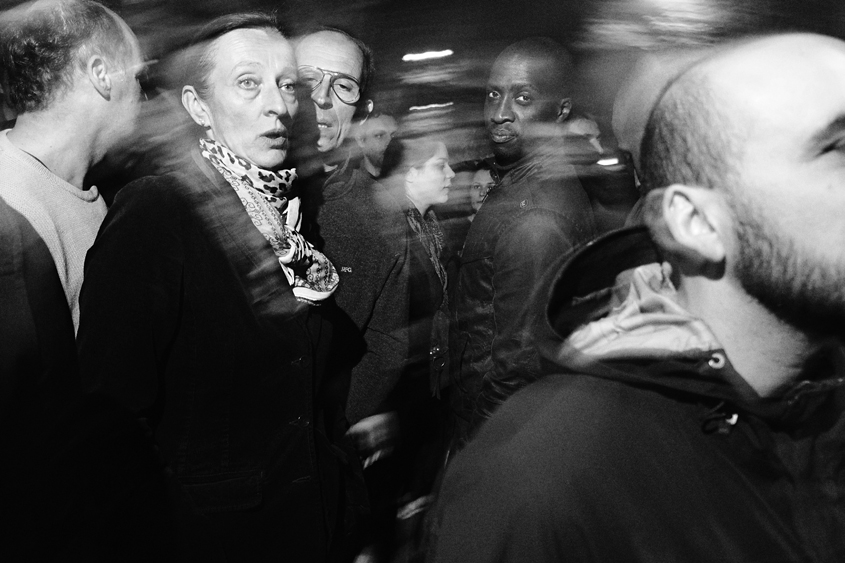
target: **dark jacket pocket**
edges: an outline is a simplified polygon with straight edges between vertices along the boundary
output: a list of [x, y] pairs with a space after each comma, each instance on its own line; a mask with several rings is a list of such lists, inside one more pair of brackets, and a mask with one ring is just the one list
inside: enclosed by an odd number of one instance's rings
[[184, 489], [200, 512], [207, 513], [244, 510], [260, 506], [262, 499], [261, 470], [226, 473], [198, 477], [178, 478]]

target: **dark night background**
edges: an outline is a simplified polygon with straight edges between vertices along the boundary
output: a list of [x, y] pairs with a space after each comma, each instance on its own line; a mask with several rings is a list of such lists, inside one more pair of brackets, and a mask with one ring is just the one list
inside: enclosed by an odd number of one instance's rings
[[[576, 108], [594, 115], [606, 134], [610, 134], [614, 100], [621, 88], [630, 87], [632, 75], [644, 59], [660, 58], [661, 53], [687, 51], [739, 35], [779, 30], [808, 30], [845, 38], [845, 3], [838, 0], [554, 0], [509, 1], [457, 0], [290, 0], [283, 2], [254, 0], [105, 0], [136, 32], [149, 58], [159, 59], [186, 43], [199, 25], [222, 13], [250, 10], [275, 10], [287, 33], [297, 35], [317, 23], [341, 27], [364, 40], [375, 52], [377, 71], [374, 96], [378, 109], [406, 117], [411, 106], [452, 103], [449, 108], [415, 113], [407, 120], [429, 131], [441, 129], [458, 153], [457, 158], [476, 156], [483, 148], [477, 134], [486, 73], [495, 55], [509, 43], [528, 36], [543, 35], [554, 38], [569, 48], [577, 64]], [[400, 60], [403, 54], [452, 48], [454, 55], [434, 61], [407, 63]], [[13, 8], [23, 3], [0, 0], [0, 11]]]

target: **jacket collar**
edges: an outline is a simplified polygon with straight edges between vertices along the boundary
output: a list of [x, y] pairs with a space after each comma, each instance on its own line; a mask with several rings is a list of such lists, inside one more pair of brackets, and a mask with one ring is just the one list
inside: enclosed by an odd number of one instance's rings
[[574, 170], [568, 160], [567, 155], [567, 145], [564, 139], [551, 139], [538, 151], [524, 156], [514, 163], [503, 165], [497, 163], [494, 157], [490, 156], [484, 159], [491, 167], [497, 185], [507, 178], [512, 184], [518, 182], [533, 174], [541, 173], [551, 176], [574, 174]]
[[[630, 319], [623, 319], [624, 323], [616, 324], [607, 320], [609, 315], [625, 314], [617, 299], [621, 282], [631, 283], [630, 278], [619, 274], [651, 264], [658, 269], [663, 261], [660, 251], [650, 237], [646, 227], [639, 226], [614, 231], [596, 239], [575, 252], [565, 263], [553, 285], [547, 313], [549, 323], [561, 340], [542, 344], [540, 350], [546, 359], [567, 371], [581, 373], [641, 386], [654, 387], [714, 402], [725, 403], [770, 421], [793, 422], [804, 420], [829, 398], [831, 391], [842, 388], [845, 381], [845, 358], [840, 348], [827, 350], [808, 363], [807, 378], [797, 382], [783, 394], [773, 398], [761, 398], [733, 368], [723, 349], [702, 322], [689, 316], [681, 320], [692, 325], [698, 324], [695, 338], [690, 337], [690, 331], [676, 331], [689, 345], [675, 350], [668, 343], [666, 352], [637, 350], [625, 356], [625, 345], [595, 346], [596, 338], [606, 334], [622, 339], [618, 332], [631, 326]], [[584, 355], [585, 336], [593, 340], [588, 342], [599, 355]], [[680, 318], [684, 312], [668, 308]], [[659, 318], [654, 330], [661, 330]], [[590, 322], [592, 331], [583, 329]], [[667, 321], [662, 327], [672, 330]], [[634, 345], [642, 345], [634, 338]]]

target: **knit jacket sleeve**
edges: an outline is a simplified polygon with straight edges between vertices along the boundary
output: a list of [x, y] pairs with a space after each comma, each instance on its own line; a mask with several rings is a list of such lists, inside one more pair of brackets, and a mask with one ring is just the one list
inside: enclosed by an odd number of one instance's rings
[[401, 238], [396, 242], [391, 260], [385, 263], [385, 276], [381, 279], [382, 285], [377, 288], [371, 315], [364, 326], [363, 337], [366, 344], [366, 351], [360, 361], [353, 369], [347, 416], [351, 424], [363, 418], [393, 408], [389, 403], [390, 393], [400, 377], [408, 355], [409, 261], [407, 239]]

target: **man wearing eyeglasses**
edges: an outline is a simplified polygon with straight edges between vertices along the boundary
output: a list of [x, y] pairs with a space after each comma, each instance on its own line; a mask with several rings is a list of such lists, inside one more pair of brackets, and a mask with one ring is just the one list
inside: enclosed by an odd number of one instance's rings
[[[365, 114], [373, 108], [366, 91], [372, 72], [372, 54], [365, 44], [342, 30], [327, 28], [303, 36], [297, 44], [296, 53], [302, 94], [309, 94], [313, 104], [300, 103], [301, 116], [313, 109], [313, 122], [304, 124], [314, 135], [313, 124], [317, 128], [316, 152], [308, 160], [317, 164], [317, 173], [311, 173], [303, 199], [308, 238], [329, 257], [339, 273], [340, 283], [333, 297], [342, 313], [334, 326], [333, 341], [341, 344], [343, 350], [333, 350], [330, 361], [336, 368], [337, 377], [349, 381], [336, 386], [346, 397], [346, 417], [351, 425], [350, 434], [356, 443], [362, 458], [371, 461], [382, 456], [396, 436], [396, 417], [388, 414], [387, 399], [398, 378], [407, 355], [408, 293], [406, 226], [402, 210], [385, 195], [384, 190], [366, 170], [350, 164], [350, 152], [344, 145], [352, 130], [356, 109]], [[366, 475], [372, 498], [388, 494], [379, 488], [379, 474], [385, 462], [376, 462]], [[376, 507], [376, 511], [390, 523], [394, 516]], [[305, 166], [298, 162], [299, 172], [309, 174]], [[309, 146], [297, 149], [307, 153]]]
[[330, 166], [337, 165], [342, 158], [335, 153], [342, 145], [352, 128], [352, 121], [358, 107], [362, 103], [362, 94], [370, 77], [372, 56], [366, 45], [341, 30], [325, 29], [304, 36], [297, 45], [296, 52], [301, 85], [309, 92], [314, 105], [315, 119], [319, 135], [317, 150], [322, 154], [324, 163]]
[[397, 380], [407, 353], [408, 282], [405, 267], [407, 249], [401, 208], [384, 208], [393, 199], [379, 195], [383, 190], [366, 171], [352, 165], [344, 143], [351, 132], [356, 109], [372, 108], [365, 91], [372, 72], [372, 54], [365, 44], [343, 31], [329, 28], [303, 36], [297, 44], [296, 53], [302, 93], [310, 93], [319, 137], [315, 146], [323, 170], [312, 176], [305, 195], [306, 217], [313, 223], [309, 229], [311, 241], [333, 261], [340, 275], [340, 284], [334, 296], [338, 306], [351, 321], [350, 330], [335, 339], [344, 343], [348, 355], [335, 354], [333, 360], [351, 371], [346, 412], [357, 440], [368, 445], [362, 453], [370, 456], [373, 443], [358, 431], [373, 435], [391, 434], [368, 426], [367, 420], [383, 420], [372, 416], [384, 412], [383, 404]]

